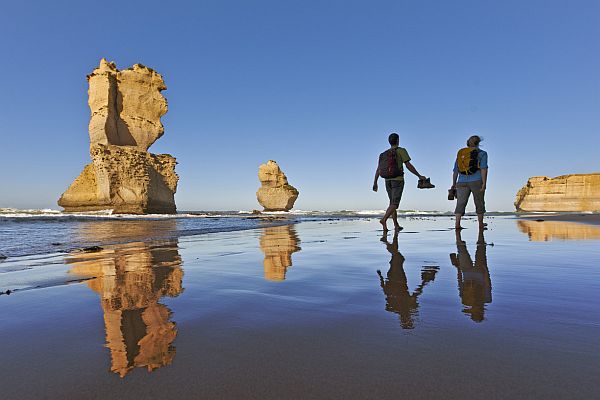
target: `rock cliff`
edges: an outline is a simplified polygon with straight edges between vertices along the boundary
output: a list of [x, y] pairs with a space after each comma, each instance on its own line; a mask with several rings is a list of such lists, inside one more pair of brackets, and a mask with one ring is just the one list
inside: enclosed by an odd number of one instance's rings
[[120, 72], [114, 63], [102, 59], [99, 66], [88, 77], [89, 88], [88, 92], [91, 115], [89, 126], [91, 164], [86, 165], [83, 171], [60, 198], [58, 204], [68, 212], [113, 209], [113, 213], [176, 213], [174, 194], [177, 187], [178, 177], [175, 171], [176, 159], [169, 155], [155, 155], [147, 152], [148, 148], [165, 133], [160, 117], [167, 112], [167, 102], [160, 92], [166, 88], [162, 76], [151, 69], [139, 64]]
[[578, 174], [566, 175], [553, 178], [545, 177], [533, 177], [528, 180], [527, 184], [520, 189], [516, 196], [515, 205], [517, 211], [536, 212], [556, 211], [557, 212], [600, 211], [600, 173], [592, 173], [590, 174]]
[[258, 176], [261, 186], [257, 192], [257, 200], [263, 206], [265, 211], [289, 211], [293, 206], [299, 194], [298, 190], [289, 184], [285, 175], [275, 161], [270, 160], [266, 163], [259, 166]]

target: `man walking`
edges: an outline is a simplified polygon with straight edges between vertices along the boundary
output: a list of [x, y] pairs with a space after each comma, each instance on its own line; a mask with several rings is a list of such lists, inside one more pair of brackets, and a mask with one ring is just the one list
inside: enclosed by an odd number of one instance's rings
[[389, 198], [389, 205], [383, 217], [380, 221], [383, 227], [384, 232], [388, 232], [387, 223], [387, 219], [391, 216], [393, 220], [395, 230], [398, 231], [402, 229], [398, 222], [397, 213], [404, 187], [404, 165], [412, 173], [419, 178], [419, 188], [430, 188], [434, 187], [425, 176], [421, 175], [411, 163], [411, 159], [406, 149], [399, 146], [399, 135], [396, 133], [391, 133], [388, 139], [391, 148], [380, 154], [378, 166], [375, 175], [373, 187], [373, 191], [378, 192], [378, 179], [380, 176], [385, 179], [386, 190]]

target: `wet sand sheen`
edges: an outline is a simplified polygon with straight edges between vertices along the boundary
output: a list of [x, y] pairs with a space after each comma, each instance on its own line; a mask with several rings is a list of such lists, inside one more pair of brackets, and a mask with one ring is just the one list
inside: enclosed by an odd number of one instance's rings
[[[498, 397], [531, 398], [593, 397], [600, 389], [593, 376], [600, 350], [594, 346], [600, 322], [596, 307], [599, 299], [598, 242], [587, 236], [550, 235], [551, 242], [531, 242], [528, 237], [547, 234], [526, 231], [516, 220], [495, 218], [483, 236], [479, 236], [471, 220], [460, 237], [446, 230], [449, 220], [405, 220], [404, 228], [417, 234], [382, 236], [375, 221], [327, 221], [142, 243], [107, 246], [100, 252], [72, 254], [63, 260], [66, 275], [87, 280], [82, 283], [28, 291], [0, 297], [0, 351], [5, 361], [0, 367], [0, 385], [7, 398], [303, 398], [431, 398]], [[343, 239], [352, 231], [353, 240]]]

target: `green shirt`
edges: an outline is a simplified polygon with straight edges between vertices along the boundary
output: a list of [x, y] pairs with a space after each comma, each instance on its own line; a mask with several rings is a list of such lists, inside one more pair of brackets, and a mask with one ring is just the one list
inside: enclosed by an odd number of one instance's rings
[[[402, 164], [403, 164], [411, 160], [411, 159], [406, 149], [398, 146], [397, 151], [397, 159], [399, 163], [401, 163], [401, 167], [404, 171], [404, 167]], [[387, 179], [386, 180], [404, 181], [404, 175], [395, 178]]]

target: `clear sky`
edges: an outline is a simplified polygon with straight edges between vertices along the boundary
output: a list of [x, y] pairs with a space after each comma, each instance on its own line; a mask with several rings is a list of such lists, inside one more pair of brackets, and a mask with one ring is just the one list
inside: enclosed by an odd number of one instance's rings
[[169, 111], [163, 118], [166, 134], [150, 148], [152, 152], [176, 155], [180, 180], [176, 200], [180, 210], [231, 210], [259, 208], [255, 198], [258, 164], [274, 158], [301, 193], [295, 208], [304, 210], [383, 209], [388, 201], [384, 191], [374, 194], [371, 187], [378, 154], [387, 147], [387, 134], [396, 130], [419, 171], [439, 187], [433, 190], [417, 191], [415, 178], [410, 176], [401, 209], [450, 210], [453, 205], [445, 199], [455, 155], [470, 134], [482, 134], [489, 157], [488, 210], [512, 210], [515, 192], [532, 176], [600, 171], [598, 152], [600, 140], [600, 2], [572, 0], [445, 0], [317, 1], [305, 0], [117, 1], [1, 1], [0, 40], [2, 91], [0, 98], [0, 207], [57, 208], [56, 200], [89, 161], [87, 83], [85, 78], [104, 56], [124, 69], [139, 61], [163, 74], [168, 90], [163, 92], [169, 103]]

